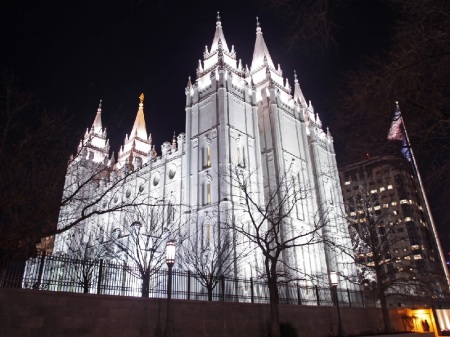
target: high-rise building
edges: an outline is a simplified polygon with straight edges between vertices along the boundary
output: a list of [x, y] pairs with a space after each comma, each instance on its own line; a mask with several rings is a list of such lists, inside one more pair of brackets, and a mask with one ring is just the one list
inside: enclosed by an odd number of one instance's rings
[[[293, 188], [304, 190], [303, 197], [291, 198], [287, 204], [295, 206], [284, 221], [294, 228], [307, 232], [316, 226], [321, 237], [335, 237], [347, 230], [332, 137], [328, 131], [324, 131], [319, 116], [305, 98], [295, 74], [292, 88], [279, 66], [275, 66], [264, 40], [261, 27], [257, 24], [254, 51], [250, 67], [244, 67], [225, 38], [221, 22], [218, 16], [212, 44], [203, 51], [203, 60], [198, 63], [196, 81], [189, 79], [186, 89], [186, 132], [173, 137], [173, 141], [163, 143], [159, 155], [147, 131], [144, 115], [144, 96], [141, 97], [135, 122], [118, 153], [117, 160], [110, 153], [109, 142], [101, 121], [102, 108], [100, 104], [93, 124], [80, 143], [78, 155], [71, 159], [66, 178], [65, 191], [72, 193], [84, 179], [90, 168], [107, 167], [96, 177], [76, 204], [72, 202], [60, 210], [59, 226], [63, 227], [87, 209], [95, 208], [98, 212], [56, 238], [55, 252], [71, 254], [74, 230], [86, 228], [83, 234], [86, 242], [97, 242], [97, 246], [112, 238], [122, 238], [124, 243], [134, 228], [140, 228], [142, 221], [159, 217], [165, 223], [161, 228], [161, 235], [179, 218], [180, 232], [197, 241], [192, 249], [211, 245], [215, 238], [221, 240], [222, 224], [232, 218], [243, 223], [249, 219], [242, 212], [242, 194], [231, 181], [233, 173], [250, 178], [254, 204], [263, 207], [268, 204], [267, 197], [278, 193], [280, 198], [286, 187], [279, 184], [288, 181]], [[332, 248], [321, 242], [292, 249], [280, 259], [295, 270], [307, 284], [328, 283], [329, 272], [352, 268], [351, 261], [346, 254]], [[257, 249], [233, 268], [234, 275], [244, 277], [256, 276], [256, 269], [263, 269]], [[132, 199], [135, 205], [131, 211], [101, 213], [103, 208]], [[239, 238], [233, 238], [234, 257], [241, 256]], [[343, 238], [341, 244], [350, 246], [350, 241]], [[288, 238], [291, 232], [286, 230], [283, 235]], [[148, 234], [148, 240], [156, 240], [154, 236]], [[308, 243], [309, 235], [300, 239]], [[154, 211], [158, 204], [162, 212]], [[148, 248], [152, 253], [159, 248]], [[148, 205], [154, 200], [153, 207]]]
[[375, 275], [370, 276], [370, 269], [377, 263], [382, 265], [378, 276], [385, 284], [390, 284], [390, 292], [402, 292], [410, 294], [420, 295], [429, 291], [436, 296], [447, 290], [446, 279], [440, 254], [439, 241], [434, 230], [419, 183], [408, 161], [392, 156], [382, 156], [373, 158], [340, 168], [340, 176], [347, 216], [353, 241], [356, 258], [363, 276], [373, 282], [377, 281]]

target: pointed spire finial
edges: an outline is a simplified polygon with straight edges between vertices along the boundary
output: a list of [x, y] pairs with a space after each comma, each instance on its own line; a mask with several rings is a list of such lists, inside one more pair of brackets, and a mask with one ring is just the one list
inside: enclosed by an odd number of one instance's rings
[[298, 83], [298, 80], [296, 70], [294, 70], [294, 82], [297, 83]]
[[259, 19], [260, 18], [256, 17], [257, 25], [257, 29], [256, 30], [257, 32], [261, 32], [261, 29]]
[[140, 97], [139, 95], [140, 103], [142, 103], [144, 102], [144, 93], [141, 93]]
[[221, 12], [217, 11], [217, 15], [216, 20], [217, 20], [216, 22], [216, 26], [221, 26], [221, 20], [220, 13]]
[[97, 109], [101, 111], [102, 107], [102, 99], [100, 99], [99, 104], [99, 108]]

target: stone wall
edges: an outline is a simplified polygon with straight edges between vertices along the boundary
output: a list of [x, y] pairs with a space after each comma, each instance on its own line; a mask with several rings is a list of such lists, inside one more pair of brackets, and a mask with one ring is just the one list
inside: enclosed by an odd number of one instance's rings
[[[98, 337], [108, 336], [115, 337], [159, 337], [163, 335], [166, 323], [167, 299], [151, 299], [115, 296], [109, 296], [15, 289], [0, 289], [0, 336], [31, 337], [31, 336]], [[173, 300], [171, 305], [173, 326], [172, 336], [193, 337], [246, 337], [267, 336], [269, 331], [270, 307], [265, 304], [233, 303]], [[288, 322], [296, 329], [298, 336], [329, 336], [337, 331], [337, 307], [324, 307], [280, 305], [280, 318], [282, 322]], [[381, 311], [373, 308], [341, 308], [343, 326], [347, 335], [370, 334], [379, 331], [379, 327], [382, 326]], [[395, 326], [402, 331], [402, 324], [397, 320]]]

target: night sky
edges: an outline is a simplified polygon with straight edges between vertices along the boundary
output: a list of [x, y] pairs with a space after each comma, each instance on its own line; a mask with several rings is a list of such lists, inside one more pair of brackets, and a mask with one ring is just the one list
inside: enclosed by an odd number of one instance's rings
[[[159, 153], [162, 142], [171, 139], [174, 131], [178, 134], [185, 131], [185, 88], [189, 75], [195, 80], [195, 71], [206, 45], [210, 48], [214, 34], [217, 11], [219, 11], [227, 44], [235, 46], [237, 57], [250, 66], [255, 41], [256, 19], [258, 15], [266, 43], [275, 64], [280, 63], [285, 78], [293, 85], [293, 73], [296, 69], [306, 100], [310, 100], [324, 123], [335, 137], [340, 132], [332, 126], [333, 113], [337, 108], [332, 102], [343, 83], [345, 71], [356, 68], [365, 58], [385, 47], [389, 31], [389, 14], [378, 1], [366, 0], [345, 3], [335, 9], [338, 18], [334, 33], [336, 43], [326, 50], [308, 53], [308, 46], [286, 46], [288, 35], [283, 17], [266, 8], [258, 1], [195, 1], [184, 2], [157, 0], [109, 0], [75, 1], [20, 1], [6, 0], [0, 6], [0, 25], [1, 33], [0, 69], [19, 76], [21, 89], [34, 94], [44, 106], [59, 111], [65, 110], [72, 117], [74, 136], [78, 140], [93, 121], [99, 101], [103, 100], [103, 125], [107, 127], [112, 149], [116, 154], [126, 134], [130, 132], [137, 112], [140, 92], [145, 94], [144, 106], [147, 130], [151, 135]], [[345, 154], [338, 152], [338, 163]]]
[[67, 110], [74, 120], [80, 135], [93, 121], [99, 100], [103, 99], [103, 123], [107, 128], [113, 149], [116, 153], [126, 134], [130, 132], [138, 106], [140, 92], [145, 94], [145, 111], [147, 126], [159, 151], [162, 141], [171, 140], [174, 130], [177, 134], [184, 131], [185, 105], [184, 91], [189, 75], [195, 80], [195, 70], [206, 45], [211, 46], [215, 28], [216, 12], [220, 11], [225, 37], [229, 46], [234, 45], [239, 59], [250, 66], [255, 40], [256, 15], [260, 20], [265, 40], [275, 64], [280, 63], [284, 75], [293, 85], [293, 71], [296, 69], [305, 98], [311, 101], [326, 126], [333, 112], [329, 102], [338, 86], [341, 72], [355, 64], [382, 41], [383, 26], [369, 0], [365, 5], [343, 8], [341, 24], [338, 32], [342, 38], [332, 51], [304, 57], [293, 48], [286, 47], [286, 31], [281, 18], [255, 2], [229, 1], [191, 1], [183, 7], [175, 2], [128, 0], [94, 0], [85, 5], [72, 1], [54, 3], [10, 1], [1, 5], [3, 45], [0, 60], [1, 67], [19, 76], [21, 89], [33, 93], [48, 107]]

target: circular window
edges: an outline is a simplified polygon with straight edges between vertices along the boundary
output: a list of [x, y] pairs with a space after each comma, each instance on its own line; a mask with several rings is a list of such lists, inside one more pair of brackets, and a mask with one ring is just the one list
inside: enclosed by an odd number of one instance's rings
[[170, 167], [169, 172], [168, 174], [170, 179], [173, 179], [175, 177], [176, 171], [176, 166], [172, 164]]
[[159, 173], [155, 173], [153, 179], [153, 185], [156, 186], [158, 185], [160, 180], [160, 176]]

